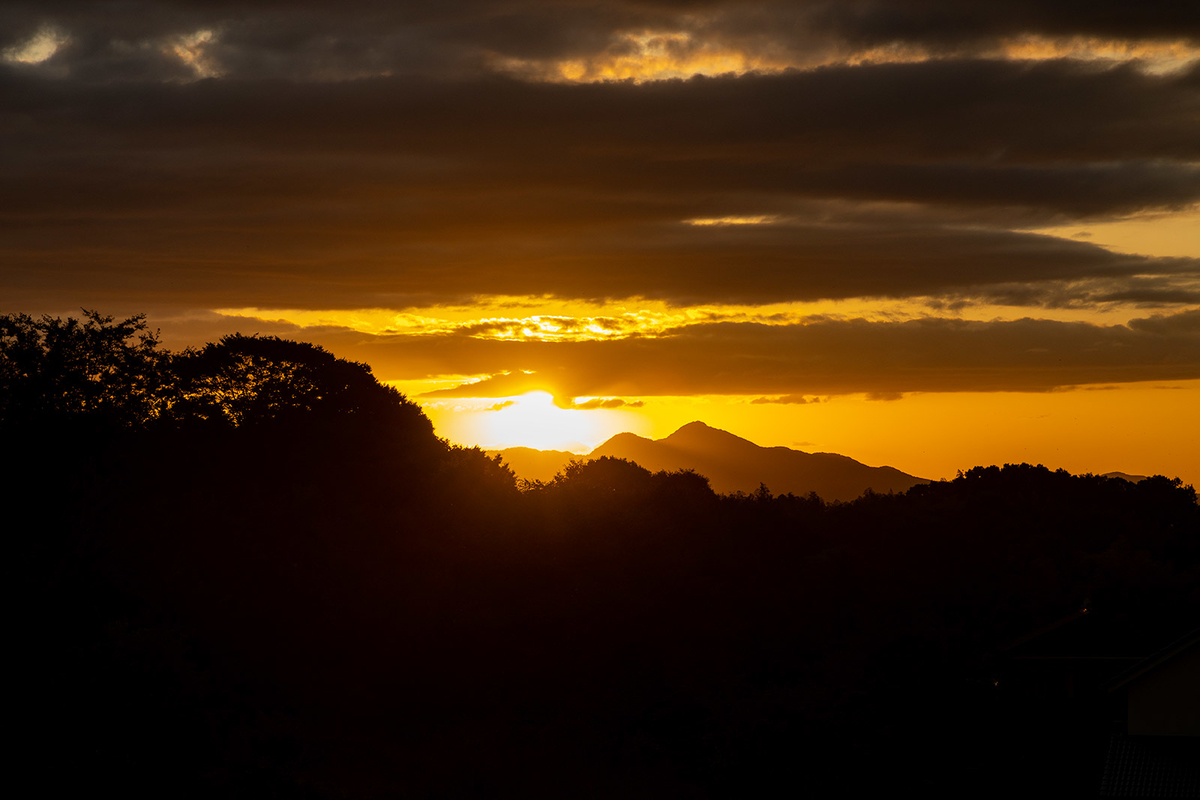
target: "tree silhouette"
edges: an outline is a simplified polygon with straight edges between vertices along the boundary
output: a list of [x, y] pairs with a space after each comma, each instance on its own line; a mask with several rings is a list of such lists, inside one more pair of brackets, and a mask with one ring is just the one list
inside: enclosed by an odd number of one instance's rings
[[171, 390], [165, 369], [170, 357], [160, 348], [157, 334], [149, 331], [144, 315], [136, 315], [120, 322], [84, 308], [82, 320], [71, 318], [64, 320], [43, 316], [39, 321], [23, 313], [0, 316], [0, 424], [38, 425], [67, 418], [86, 419], [97, 424], [121, 427], [141, 426], [163, 414]]
[[197, 351], [191, 349], [175, 357], [170, 365], [176, 380], [172, 419], [217, 422], [233, 426], [279, 423], [301, 419], [312, 422], [354, 418], [421, 427], [432, 434], [432, 428], [418, 407], [393, 388], [378, 383], [367, 365], [338, 358], [320, 346], [272, 337], [248, 336], [234, 333]]
[[571, 460], [555, 478], [551, 486], [573, 492], [586, 492], [604, 494], [628, 495], [644, 491], [650, 486], [651, 472], [637, 464], [628, 460], [614, 457], [604, 456], [598, 459], [586, 460]]
[[1105, 724], [1066, 728], [1055, 711], [996, 692], [990, 675], [1003, 645], [1076, 609], [1082, 597], [1158, 628], [1195, 620], [1200, 602], [1200, 509], [1193, 489], [1162, 477], [1131, 483], [1025, 465], [973, 468], [954, 480], [839, 503], [760, 491], [719, 496], [697, 472], [653, 472], [616, 457], [571, 463], [552, 482], [518, 487], [499, 458], [439, 440], [418, 407], [376, 380], [368, 369], [312, 345], [270, 337], [231, 336], [197, 350], [166, 355], [139, 316], [118, 322], [88, 311], [82, 321], [0, 317], [0, 419], [10, 451], [0, 489], [22, 608], [15, 625], [21, 692], [35, 701], [17, 724], [40, 759], [30, 762], [69, 790], [106, 782], [148, 796], [189, 781], [198, 796], [558, 796], [582, 775], [596, 776], [595, 796], [695, 794], [745, 797], [793, 787], [826, 796], [867, 794], [902, 782], [932, 786], [931, 796], [962, 795], [961, 771], [990, 776], [1005, 797], [1041, 778], [1021, 772], [1027, 731], [1087, 746]]

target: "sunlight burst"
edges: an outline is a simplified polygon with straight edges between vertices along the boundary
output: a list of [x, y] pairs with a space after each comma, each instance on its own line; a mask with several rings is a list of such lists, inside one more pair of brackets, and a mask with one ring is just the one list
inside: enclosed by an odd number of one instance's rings
[[484, 439], [497, 447], [518, 446], [547, 449], [586, 451], [602, 436], [600, 421], [595, 412], [561, 408], [556, 405], [551, 394], [543, 391], [533, 391], [517, 397], [507, 399], [494, 405], [495, 410], [486, 414], [482, 424]]

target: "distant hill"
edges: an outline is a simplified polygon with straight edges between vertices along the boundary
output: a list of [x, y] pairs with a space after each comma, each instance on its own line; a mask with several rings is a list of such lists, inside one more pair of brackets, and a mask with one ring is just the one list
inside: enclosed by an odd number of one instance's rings
[[1117, 471], [1105, 473], [1101, 477], [1110, 478], [1119, 478], [1130, 482], [1135, 483], [1145, 480], [1148, 476], [1140, 475], [1135, 475]]
[[513, 470], [519, 478], [530, 480], [550, 481], [571, 459], [585, 459], [589, 457], [572, 452], [556, 450], [542, 450], [526, 447], [514, 447], [501, 450], [492, 450], [486, 451], [489, 456], [500, 455]]
[[513, 448], [499, 452], [519, 476], [530, 479], [548, 480], [572, 458], [597, 458], [608, 456], [631, 460], [652, 471], [691, 469], [709, 478], [712, 486], [718, 492], [755, 491], [762, 482], [774, 493], [791, 493], [802, 495], [815, 492], [826, 500], [854, 500], [868, 488], [877, 492], [902, 492], [914, 485], [929, 482], [890, 467], [870, 467], [845, 456], [829, 453], [808, 453], [785, 447], [763, 447], [727, 432], [693, 421], [662, 440], [652, 440], [629, 433], [617, 434], [585, 456], [557, 451], [532, 451], [528, 448]]

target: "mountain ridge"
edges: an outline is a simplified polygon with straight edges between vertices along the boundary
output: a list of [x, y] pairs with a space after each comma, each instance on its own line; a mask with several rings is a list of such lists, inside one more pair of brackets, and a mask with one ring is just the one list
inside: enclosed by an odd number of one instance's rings
[[539, 451], [528, 448], [512, 448], [487, 452], [501, 455], [519, 476], [532, 480], [548, 480], [572, 459], [592, 460], [606, 456], [630, 460], [652, 471], [689, 469], [708, 477], [714, 490], [724, 493], [741, 491], [750, 492], [765, 484], [772, 492], [805, 495], [814, 492], [827, 501], [850, 501], [869, 490], [881, 493], [905, 491], [912, 486], [929, 481], [888, 466], [870, 467], [848, 456], [834, 453], [810, 453], [783, 446], [764, 447], [742, 437], [699, 421], [693, 421], [682, 426], [664, 438], [655, 440], [625, 431], [614, 435], [584, 456], [560, 451]]

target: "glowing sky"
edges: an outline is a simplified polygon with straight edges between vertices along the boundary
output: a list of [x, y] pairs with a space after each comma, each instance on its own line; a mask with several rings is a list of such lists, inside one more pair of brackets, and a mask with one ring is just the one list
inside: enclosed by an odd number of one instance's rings
[[359, 362], [424, 404], [441, 435], [466, 443], [587, 449], [621, 429], [659, 437], [696, 418], [764, 444], [833, 451], [936, 479], [977, 464], [1031, 461], [1078, 471], [1164, 472], [1200, 484], [1200, 477], [1200, 181], [1200, 5], [1174, 2], [954, 2], [950, 0], [477, 2], [16, 2], [0, 6], [0, 312], [148, 314], [170, 347], [198, 344], [237, 330], [314, 341]]

